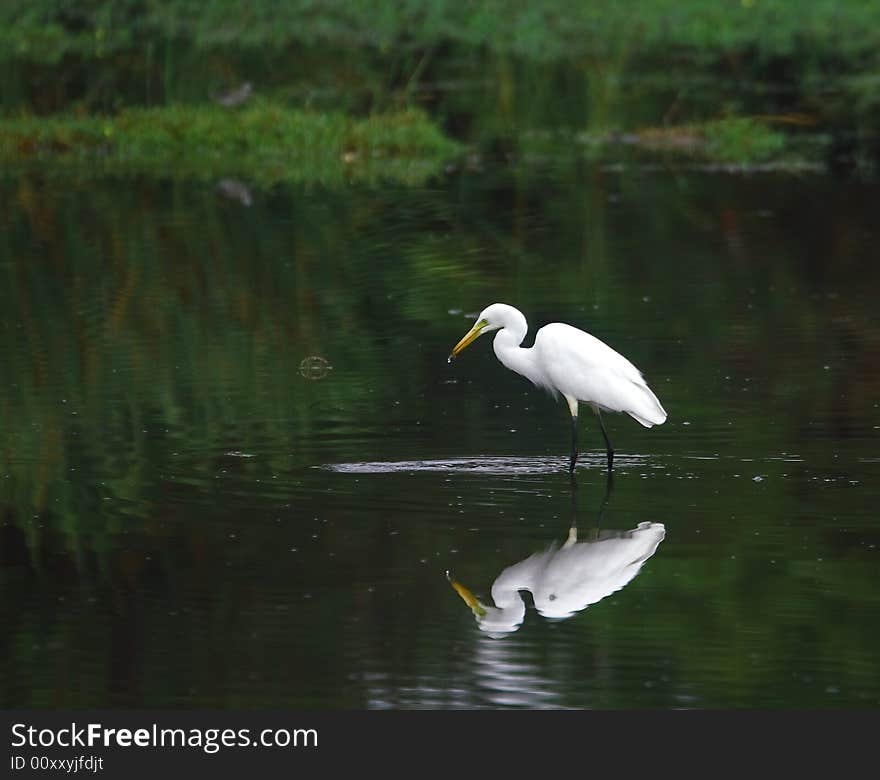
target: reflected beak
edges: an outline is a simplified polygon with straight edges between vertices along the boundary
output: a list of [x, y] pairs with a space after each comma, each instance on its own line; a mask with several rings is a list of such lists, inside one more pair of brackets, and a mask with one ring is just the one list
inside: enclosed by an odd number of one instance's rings
[[450, 361], [454, 358], [477, 338], [488, 324], [486, 320], [479, 320], [471, 329], [453, 348], [448, 360]]
[[464, 586], [453, 578], [447, 572], [447, 577], [450, 583], [453, 588], [472, 611], [476, 617], [481, 618], [486, 615], [486, 609], [472, 593]]

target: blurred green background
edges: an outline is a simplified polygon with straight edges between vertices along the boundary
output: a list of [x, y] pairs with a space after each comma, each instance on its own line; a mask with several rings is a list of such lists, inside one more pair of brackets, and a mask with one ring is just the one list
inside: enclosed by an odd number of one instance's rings
[[[206, 5], [195, 0], [120, 0], [113, 2], [50, 0], [9, 1], [0, 10], [0, 102], [6, 118], [0, 125], [0, 149], [9, 160], [48, 151], [65, 156], [80, 149], [85, 140], [64, 136], [60, 143], [41, 142], [33, 125], [21, 125], [23, 115], [61, 114], [70, 123], [97, 114], [110, 117], [133, 107], [198, 107], [247, 84], [260, 106], [377, 117], [403, 109], [423, 108], [438, 127], [482, 150], [499, 146], [507, 153], [539, 154], [549, 146], [574, 145], [583, 155], [615, 155], [632, 146], [644, 153], [704, 158], [731, 164], [828, 165], [843, 169], [874, 170], [880, 147], [880, 3], [875, 0], [811, 0], [799, 4], [778, 0], [733, 0], [709, 4], [693, 0], [647, 0], [623, 4], [606, 0], [551, 0], [547, 2], [412, 0], [391, 4], [374, 0], [257, 0], [246, 5], [224, 0]], [[253, 132], [271, 135], [267, 123]]]
[[[880, 320], [876, 307], [880, 3], [876, 2], [433, 2], [31, 2], [0, 7], [0, 578], [0, 697], [6, 707], [731, 707], [877, 706], [880, 701], [877, 543]], [[499, 365], [483, 339], [450, 368], [445, 357], [480, 309], [497, 299], [518, 305], [534, 328], [553, 320], [570, 322], [608, 341], [642, 368], [671, 417], [650, 432], [619, 416], [608, 422], [618, 452], [616, 485], [605, 516], [596, 516], [605, 489], [600, 435], [583, 420], [578, 521], [623, 530], [645, 521], [665, 523], [667, 538], [631, 585], [566, 621], [552, 624], [530, 611], [521, 630], [500, 641], [482, 635], [444, 576], [449, 568], [484, 600], [501, 569], [566, 536], [569, 520], [566, 411]]]

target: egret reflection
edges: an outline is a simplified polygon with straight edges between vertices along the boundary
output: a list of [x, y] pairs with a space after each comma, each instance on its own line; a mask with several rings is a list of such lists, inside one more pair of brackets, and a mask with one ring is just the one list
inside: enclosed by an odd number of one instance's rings
[[[665, 525], [655, 522], [642, 522], [630, 530], [592, 530], [585, 539], [579, 539], [576, 512], [576, 490], [573, 482], [571, 524], [566, 538], [561, 544], [554, 540], [549, 547], [505, 568], [495, 579], [491, 588], [492, 605], [484, 604], [467, 588], [447, 572], [450, 584], [472, 611], [481, 630], [492, 635], [503, 636], [517, 630], [524, 621], [526, 606], [521, 591], [530, 591], [537, 612], [547, 619], [566, 619], [624, 587], [637, 575], [644, 564], [656, 551], [665, 534]], [[607, 491], [598, 514], [601, 522], [609, 495]]]

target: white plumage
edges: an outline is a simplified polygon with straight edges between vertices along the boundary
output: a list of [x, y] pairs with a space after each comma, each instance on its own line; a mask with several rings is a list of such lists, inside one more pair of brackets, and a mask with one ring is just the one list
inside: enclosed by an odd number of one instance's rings
[[626, 358], [592, 335], [564, 323], [551, 323], [537, 331], [535, 345], [530, 349], [553, 388], [563, 395], [593, 405], [602, 411], [627, 413], [647, 428], [666, 421], [666, 413], [656, 396], [648, 386], [639, 370]]
[[665, 536], [665, 526], [659, 523], [643, 522], [630, 531], [604, 531], [597, 540], [578, 541], [576, 528], [572, 526], [567, 539], [561, 546], [555, 543], [548, 548], [504, 569], [495, 580], [491, 588], [493, 606], [482, 603], [463, 585], [450, 577], [451, 584], [472, 610], [481, 629], [491, 634], [500, 636], [516, 630], [523, 622], [526, 608], [519, 591], [530, 591], [536, 610], [544, 617], [558, 619], [567, 618], [626, 586], [639, 572], [646, 560], [652, 556]]
[[626, 358], [600, 340], [581, 330], [562, 323], [551, 323], [538, 330], [533, 347], [525, 348], [520, 346], [528, 330], [527, 320], [519, 310], [506, 304], [496, 303], [483, 310], [472, 328], [453, 349], [450, 359], [456, 356], [482, 333], [497, 331], [493, 345], [494, 352], [502, 364], [527, 378], [533, 383], [565, 398], [572, 416], [572, 448], [570, 468], [573, 472], [577, 457], [576, 424], [579, 402], [588, 403], [598, 415], [605, 439], [609, 470], [613, 462], [613, 450], [600, 415], [602, 411], [627, 413], [645, 427], [662, 424], [667, 418], [666, 411], [645, 381], [640, 371]]

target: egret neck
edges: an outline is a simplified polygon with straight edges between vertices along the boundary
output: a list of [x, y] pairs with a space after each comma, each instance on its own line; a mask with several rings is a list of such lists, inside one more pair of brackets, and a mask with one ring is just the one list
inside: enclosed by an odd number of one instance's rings
[[535, 364], [536, 356], [531, 348], [520, 347], [527, 333], [528, 327], [525, 317], [518, 311], [511, 307], [505, 314], [505, 320], [494, 337], [493, 348], [495, 355], [502, 364], [509, 369], [524, 376], [537, 386], [544, 386], [540, 379], [540, 374]]

